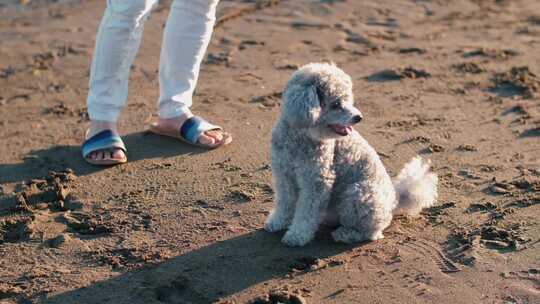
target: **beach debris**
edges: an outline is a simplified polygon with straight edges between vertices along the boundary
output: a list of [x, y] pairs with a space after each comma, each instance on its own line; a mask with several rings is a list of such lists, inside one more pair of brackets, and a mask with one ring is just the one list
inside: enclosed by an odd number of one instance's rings
[[410, 54], [414, 53], [419, 54], [423, 54], [427, 52], [426, 50], [421, 48], [415, 47], [409, 47], [407, 48], [400, 48], [398, 49], [398, 53], [405, 54]]
[[474, 152], [478, 151], [478, 150], [475, 146], [466, 144], [461, 144], [455, 149], [459, 151]]
[[232, 56], [230, 52], [222, 52], [218, 53], [209, 53], [207, 56], [206, 62], [207, 64], [218, 65], [223, 65], [228, 66], [231, 64], [232, 60]]
[[535, 74], [526, 66], [522, 66], [518, 67], [512, 67], [509, 71], [495, 74], [492, 80], [494, 85], [493, 89], [500, 89], [509, 88], [521, 95], [525, 98], [535, 98], [540, 96], [540, 78]]
[[463, 57], [473, 57], [477, 56], [486, 57], [493, 59], [506, 59], [510, 57], [516, 56], [520, 54], [520, 52], [516, 50], [512, 49], [499, 49], [483, 48], [479, 48], [471, 51], [465, 52], [463, 53]]
[[486, 71], [486, 69], [477, 63], [473, 62], [463, 62], [465, 63], [454, 64], [452, 67], [458, 71], [463, 73], [476, 74], [482, 73]]
[[380, 71], [368, 76], [368, 80], [373, 81], [388, 81], [406, 79], [406, 78], [411, 79], [428, 78], [432, 75], [426, 71], [422, 69], [418, 69], [410, 66], [408, 67], [404, 67], [393, 69], [387, 69]]
[[33, 236], [36, 231], [33, 221], [34, 221], [34, 217], [30, 216], [19, 216], [17, 217], [0, 220], [0, 244], [5, 243], [11, 243], [28, 240]]
[[497, 208], [497, 205], [493, 204], [494, 203], [487, 201], [489, 202], [483, 202], [471, 203], [467, 209], [466, 212], [468, 213], [472, 213], [480, 211], [488, 211], [493, 210]]
[[442, 145], [436, 144], [431, 144], [426, 148], [426, 152], [429, 153], [435, 153], [444, 152], [445, 150], [445, 149]]
[[259, 103], [265, 107], [275, 107], [280, 105], [280, 103], [282, 96], [282, 92], [278, 91], [271, 93], [254, 97], [251, 98], [249, 102], [252, 103]]
[[263, 295], [259, 296], [252, 300], [247, 303], [252, 304], [305, 304], [307, 303], [304, 297], [298, 294], [293, 293], [286, 291], [274, 291]]

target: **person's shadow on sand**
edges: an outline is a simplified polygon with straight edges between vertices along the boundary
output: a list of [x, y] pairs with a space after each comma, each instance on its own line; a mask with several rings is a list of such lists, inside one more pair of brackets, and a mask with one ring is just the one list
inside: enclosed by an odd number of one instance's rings
[[[303, 257], [316, 257], [321, 259], [330, 257], [358, 246], [336, 244], [329, 238], [315, 240], [303, 248], [288, 248], [280, 243], [281, 234], [272, 234], [259, 230], [235, 237], [224, 241], [220, 241], [170, 259], [160, 264], [147, 266], [89, 286], [59, 294], [48, 298], [42, 303], [113, 303], [117, 304], [182, 303], [212, 303], [220, 298], [226, 297], [273, 278], [283, 277], [292, 273], [291, 265]], [[330, 235], [327, 231], [319, 235]]]
[[[103, 166], [94, 166], [84, 161], [81, 154], [81, 146], [56, 146], [49, 148], [30, 152], [24, 158], [23, 162], [11, 164], [0, 164], [0, 184], [4, 183], [19, 182], [35, 178], [46, 176], [49, 171], [60, 171], [69, 168], [73, 170], [76, 175], [81, 176], [93, 173], [111, 167]], [[181, 155], [195, 154], [205, 152], [206, 150], [185, 144], [175, 139], [157, 135], [144, 131], [121, 136], [128, 150], [127, 154], [129, 162], [134, 162], [142, 159], [163, 158], [171, 157]]]

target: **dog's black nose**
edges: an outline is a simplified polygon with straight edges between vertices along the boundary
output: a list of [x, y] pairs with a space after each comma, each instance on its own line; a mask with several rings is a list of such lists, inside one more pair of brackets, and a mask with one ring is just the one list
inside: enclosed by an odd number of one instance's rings
[[352, 122], [354, 124], [361, 122], [363, 119], [364, 118], [360, 115], [355, 115], [354, 117], [353, 115]]

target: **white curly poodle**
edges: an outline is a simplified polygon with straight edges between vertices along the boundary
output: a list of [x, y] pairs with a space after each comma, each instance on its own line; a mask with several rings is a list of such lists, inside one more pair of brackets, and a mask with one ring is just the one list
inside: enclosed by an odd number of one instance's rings
[[281, 241], [290, 246], [301, 246], [311, 241], [324, 217], [333, 210], [339, 222], [339, 227], [331, 233], [335, 241], [350, 243], [383, 238], [383, 230], [388, 227], [394, 214], [403, 213], [414, 216], [423, 208], [432, 206], [437, 196], [437, 176], [430, 171], [430, 163], [417, 156], [407, 164], [393, 182], [376, 152], [352, 126], [362, 120], [362, 114], [353, 104], [352, 81], [346, 73], [333, 64], [313, 63], [302, 67], [292, 75], [284, 91], [281, 115], [273, 128], [271, 144], [271, 163], [275, 193], [275, 206], [265, 224], [265, 230], [272, 232], [288, 229]]

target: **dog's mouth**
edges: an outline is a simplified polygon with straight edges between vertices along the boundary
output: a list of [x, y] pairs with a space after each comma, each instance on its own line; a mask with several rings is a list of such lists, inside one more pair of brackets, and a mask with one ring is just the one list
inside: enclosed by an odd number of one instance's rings
[[330, 124], [329, 127], [331, 129], [336, 133], [342, 136], [346, 136], [351, 134], [353, 129], [352, 128], [352, 127], [348, 125], [334, 124]]

